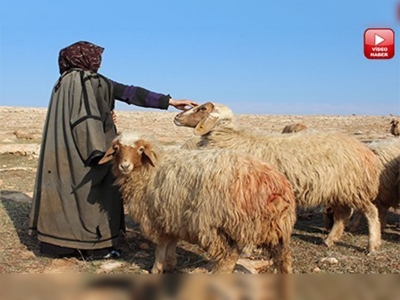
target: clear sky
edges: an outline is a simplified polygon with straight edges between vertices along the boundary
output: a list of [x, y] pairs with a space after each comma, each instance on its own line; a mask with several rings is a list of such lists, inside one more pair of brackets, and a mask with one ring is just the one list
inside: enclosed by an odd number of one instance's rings
[[[390, 60], [367, 60], [363, 53], [363, 36], [365, 29], [373, 27], [388, 27], [394, 30], [398, 42], [400, 33], [396, 10], [398, 0], [342, 0], [328, 1], [316, 0], [292, 1], [178, 0], [115, 1], [91, 0], [49, 1], [14, 0], [1, 3], [0, 16], [0, 105], [47, 107], [52, 87], [59, 76], [57, 60], [59, 50], [79, 40], [89, 41], [105, 48], [100, 73], [118, 82], [140, 86], [156, 92], [170, 94], [175, 98], [188, 98], [200, 103], [211, 101], [227, 104], [237, 113], [280, 114], [307, 115], [314, 114], [337, 115], [400, 115], [400, 44], [396, 43], [396, 56]], [[135, 110], [139, 108], [122, 103], [117, 105], [118, 110]]]

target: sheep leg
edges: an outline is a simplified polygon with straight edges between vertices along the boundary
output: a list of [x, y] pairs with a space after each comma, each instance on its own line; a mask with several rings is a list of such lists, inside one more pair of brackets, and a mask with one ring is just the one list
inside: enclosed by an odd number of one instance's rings
[[378, 210], [379, 218], [381, 226], [381, 230], [382, 230], [386, 227], [387, 223], [387, 216], [389, 208], [389, 207], [381, 205], [378, 205]]
[[163, 273], [166, 262], [167, 251], [169, 243], [167, 240], [163, 240], [159, 241], [156, 247], [155, 254], [155, 261], [152, 268], [151, 273], [154, 274], [159, 274]]
[[334, 243], [335, 241], [339, 240], [342, 235], [345, 228], [345, 226], [350, 217], [351, 213], [351, 209], [348, 207], [340, 206], [337, 206], [333, 207], [333, 225], [331, 230], [324, 242], [328, 247], [331, 247]]
[[226, 253], [220, 259], [216, 261], [215, 265], [213, 267], [212, 273], [218, 274], [222, 274], [233, 273], [236, 263], [239, 257], [239, 251], [237, 247], [233, 247], [229, 249], [228, 248]]
[[288, 241], [284, 241], [281, 239], [278, 245], [271, 247], [270, 256], [276, 266], [277, 270], [278, 273], [285, 274], [291, 274], [292, 272], [292, 260], [290, 248], [288, 244]]
[[358, 228], [361, 222], [362, 216], [362, 214], [357, 210], [358, 211], [354, 211], [352, 219], [348, 227], [348, 231], [353, 232], [355, 232]]
[[377, 208], [372, 202], [367, 201], [363, 203], [363, 209], [362, 209], [366, 217], [368, 222], [369, 234], [369, 238], [368, 249], [369, 253], [372, 253], [378, 249], [381, 243], [381, 225], [379, 219], [378, 209]]
[[176, 247], [177, 241], [170, 241], [167, 246], [167, 249], [165, 263], [165, 270], [171, 271], [175, 269], [177, 263], [176, 252]]
[[325, 227], [326, 230], [329, 231], [332, 229], [334, 220], [333, 219], [333, 208], [330, 206], [328, 206], [324, 208], [323, 213], [323, 219]]
[[232, 273], [234, 270], [237, 261], [239, 257], [240, 253], [239, 247], [236, 242], [231, 239], [221, 228], [215, 232], [215, 234], [211, 240], [212, 244], [209, 250], [210, 255], [217, 261], [213, 266], [212, 273], [220, 273], [218, 274]]

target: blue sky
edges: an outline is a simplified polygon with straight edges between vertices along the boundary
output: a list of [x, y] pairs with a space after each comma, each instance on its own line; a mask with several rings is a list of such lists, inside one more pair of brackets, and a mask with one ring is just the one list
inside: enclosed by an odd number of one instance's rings
[[[211, 101], [227, 104], [237, 113], [310, 115], [310, 114], [341, 115], [355, 114], [360, 115], [400, 115], [400, 47], [392, 60], [367, 60], [363, 54], [363, 33], [368, 28], [378, 27], [393, 28], [398, 42], [400, 21], [396, 17], [397, 0], [340, 0], [327, 2], [318, 0], [294, 1], [222, 1], [216, 0], [188, 1], [102, 1], [27, 1], [13, 0], [3, 5], [0, 14], [0, 105], [47, 107], [52, 87], [59, 76], [57, 61], [59, 50], [79, 40], [86, 40], [106, 48], [100, 73], [118, 82], [140, 86], [158, 92], [170, 94], [175, 98], [188, 98], [200, 103]], [[116, 109], [123, 110], [138, 110], [121, 102]]]

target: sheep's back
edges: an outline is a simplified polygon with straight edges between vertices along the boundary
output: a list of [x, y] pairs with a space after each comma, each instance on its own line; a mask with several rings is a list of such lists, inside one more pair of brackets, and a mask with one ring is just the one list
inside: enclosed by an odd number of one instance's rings
[[300, 132], [294, 135], [280, 135], [258, 136], [240, 132], [232, 134], [225, 130], [221, 132], [216, 131], [203, 139], [203, 144], [209, 148], [218, 148], [237, 149], [260, 158], [275, 167], [287, 177], [293, 186], [297, 202], [300, 206], [312, 206], [333, 203], [349, 205], [353, 208], [356, 202], [374, 199], [378, 193], [379, 169], [377, 159], [371, 150], [354, 138], [343, 134], [335, 133], [311, 132]]

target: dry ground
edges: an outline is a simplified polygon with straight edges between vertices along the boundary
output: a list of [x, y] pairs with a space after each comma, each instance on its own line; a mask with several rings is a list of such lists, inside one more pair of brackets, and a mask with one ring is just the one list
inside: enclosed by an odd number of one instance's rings
[[[154, 249], [154, 245], [142, 237], [137, 227], [127, 215], [127, 233], [121, 240], [121, 248], [124, 254], [122, 259], [116, 260], [83, 261], [78, 259], [56, 259], [40, 256], [37, 240], [27, 234], [30, 207], [37, 162], [37, 157], [46, 111], [45, 109], [21, 107], [0, 107], [0, 188], [1, 192], [0, 213], [0, 235], [2, 239], [0, 246], [0, 273], [68, 273], [73, 272], [96, 273], [147, 273], [152, 264]], [[378, 253], [368, 256], [364, 253], [367, 243], [367, 228], [364, 222], [357, 232], [345, 234], [339, 243], [329, 249], [320, 244], [326, 235], [323, 226], [322, 216], [316, 208], [300, 215], [292, 239], [292, 244], [295, 273], [400, 273], [400, 231], [394, 226], [399, 220], [399, 214], [392, 211], [389, 216], [389, 225], [383, 234], [383, 245]], [[252, 127], [263, 132], [281, 132], [284, 126], [296, 122], [304, 122], [309, 128], [345, 132], [365, 141], [394, 138], [389, 133], [389, 124], [392, 116], [331, 116], [325, 115], [309, 116], [271, 115], [238, 115], [238, 119], [243, 125]], [[175, 112], [122, 112], [117, 112], [119, 130], [137, 130], [154, 135], [167, 146], [179, 146], [186, 139], [192, 136], [191, 129], [174, 126], [172, 122]], [[178, 250], [178, 264], [177, 273], [202, 272], [209, 267], [205, 253], [194, 246], [182, 242]], [[264, 272], [272, 272], [262, 255], [248, 259], [241, 259], [241, 264], [248, 269]], [[239, 266], [238, 273], [242, 270]]]

